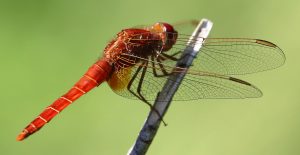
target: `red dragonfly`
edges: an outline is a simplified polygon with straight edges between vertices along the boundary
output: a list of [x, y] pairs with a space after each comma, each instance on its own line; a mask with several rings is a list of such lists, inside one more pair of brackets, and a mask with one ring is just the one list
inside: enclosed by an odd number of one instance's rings
[[[139, 99], [146, 103], [151, 107], [150, 101], [155, 100], [157, 93], [162, 89], [163, 85], [174, 70], [175, 67], [177, 72], [185, 71], [186, 75], [173, 99], [174, 100], [190, 100], [212, 98], [252, 98], [262, 96], [262, 92], [255, 86], [245, 81], [231, 77], [232, 75], [247, 74], [273, 69], [283, 65], [285, 61], [285, 55], [279, 47], [270, 42], [258, 39], [236, 38], [197, 38], [189, 40], [189, 35], [179, 34], [171, 24], [158, 22], [151, 26], [142, 28], [131, 28], [122, 30], [105, 48], [103, 56], [93, 64], [75, 85], [65, 94], [56, 100], [50, 105], [21, 132], [17, 138], [20, 141], [39, 130], [55, 116], [80, 97], [88, 92], [95, 87], [106, 81], [115, 93], [127, 98], [134, 99]], [[200, 39], [202, 45], [197, 58], [193, 61], [193, 65], [187, 70], [187, 68], [176, 66], [176, 62], [182, 57], [181, 55], [189, 42], [189, 46], [199, 43]]]

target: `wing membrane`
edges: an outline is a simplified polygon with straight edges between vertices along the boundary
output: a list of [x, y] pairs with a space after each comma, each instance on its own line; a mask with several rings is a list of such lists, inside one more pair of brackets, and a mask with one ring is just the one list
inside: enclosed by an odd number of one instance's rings
[[[203, 72], [195, 70], [188, 70], [186, 75], [180, 86], [173, 99], [178, 101], [183, 100], [209, 99], [218, 98], [243, 98], [260, 97], [262, 94], [260, 90], [254, 86], [246, 82], [232, 77], [211, 73]], [[114, 74], [112, 79], [117, 78], [114, 80], [109, 80], [109, 84], [113, 89], [116, 93], [124, 97], [132, 99], [138, 99], [138, 94], [142, 95], [146, 100], [151, 101], [155, 100], [157, 94], [162, 88], [165, 83], [169, 78], [174, 67], [164, 64], [164, 61], [160, 62], [156, 60], [143, 60], [134, 66], [130, 68], [124, 68]], [[119, 86], [127, 86], [121, 88], [113, 88], [114, 82], [118, 82]], [[176, 68], [177, 72], [185, 71], [185, 69], [181, 68]], [[142, 70], [146, 67], [146, 71], [144, 77], [142, 74]], [[134, 77], [133, 79], [123, 78], [125, 77]], [[131, 84], [127, 87], [129, 83]]]
[[[263, 40], [254, 39], [234, 38], [207, 38], [203, 43], [203, 45], [193, 63], [192, 69], [202, 71], [208, 72], [212, 72], [227, 75], [231, 75], [248, 74], [273, 69], [278, 67], [284, 64], [285, 60], [284, 54], [280, 48], [274, 44]], [[184, 43], [186, 39], [180, 39], [170, 52], [170, 53], [181, 52], [184, 50], [185, 45]], [[177, 59], [182, 55], [178, 54]], [[192, 41], [196, 43], [196, 40]]]
[[[198, 39], [205, 40], [201, 42], [202, 46], [197, 56], [194, 60], [192, 66], [188, 69], [177, 67], [175, 72], [186, 72], [186, 75], [174, 97], [173, 100], [190, 100], [201, 99], [224, 98], [247, 98], [260, 97], [263, 93], [257, 88], [251, 84], [242, 80], [231, 77], [230, 75], [247, 74], [268, 70], [281, 66], [285, 60], [284, 54], [280, 48], [271, 42], [256, 39], [238, 38], [197, 38], [189, 41], [189, 35], [179, 34], [176, 44], [168, 51], [153, 51], [152, 55], [148, 57], [140, 57], [131, 53], [123, 53], [122, 60], [133, 66], [124, 68], [120, 67], [107, 82], [116, 93], [127, 98], [151, 101], [155, 100], [157, 93], [161, 91], [166, 82], [172, 75], [177, 62], [182, 56], [186, 47], [187, 42], [190, 42], [189, 47], [199, 43]], [[157, 38], [144, 38], [137, 35], [132, 41], [140, 39], [157, 41]], [[169, 35], [175, 34], [171, 32]], [[162, 47], [162, 44], [157, 47]]]

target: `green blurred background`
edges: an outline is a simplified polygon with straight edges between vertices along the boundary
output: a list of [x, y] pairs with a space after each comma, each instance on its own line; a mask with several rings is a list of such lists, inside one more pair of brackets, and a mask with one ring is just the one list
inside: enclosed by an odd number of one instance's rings
[[300, 25], [299, 17], [300, 11], [300, 1], [296, 0], [284, 1], [262, 1], [258, 0], [244, 1], [237, 0], [225, 1], [203, 0], [166, 1], [158, 0], [147, 1], [133, 0], [122, 1], [70, 0], [29, 0], [25, 1], [7, 0], [0, 0], [0, 62], [1, 76], [0, 103], [1, 107], [0, 118], [1, 129], [0, 136], [0, 155], [16, 155], [20, 154], [29, 155], [85, 155], [108, 154], [125, 154], [134, 142], [149, 110], [147, 106], [139, 101], [130, 100], [114, 94], [105, 83], [77, 101], [36, 134], [22, 142], [17, 142], [15, 138], [20, 131], [47, 106], [71, 87], [94, 61], [101, 55], [103, 49], [113, 36], [123, 28], [160, 21], [173, 22], [191, 19], [207, 18], [215, 22], [211, 35], [217, 37], [239, 37], [260, 38], [274, 42], [284, 50], [287, 60], [284, 66], [276, 70], [239, 77], [257, 85], [264, 93], [264, 97], [256, 99], [232, 100], [201, 100], [190, 102], [173, 102], [165, 118], [169, 125], [165, 127], [161, 127], [148, 153], [152, 155], [181, 154], [193, 155], [197, 154], [218, 155], [300, 155], [300, 114], [299, 93], [300, 89], [299, 78], [300, 72], [299, 67], [300, 47], [299, 43]]

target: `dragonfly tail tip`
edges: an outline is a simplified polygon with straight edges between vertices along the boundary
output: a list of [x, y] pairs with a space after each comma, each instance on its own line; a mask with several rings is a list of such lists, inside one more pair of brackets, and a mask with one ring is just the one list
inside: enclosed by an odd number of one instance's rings
[[17, 137], [16, 139], [17, 141], [21, 141], [27, 137], [28, 136], [25, 132], [21, 132]]

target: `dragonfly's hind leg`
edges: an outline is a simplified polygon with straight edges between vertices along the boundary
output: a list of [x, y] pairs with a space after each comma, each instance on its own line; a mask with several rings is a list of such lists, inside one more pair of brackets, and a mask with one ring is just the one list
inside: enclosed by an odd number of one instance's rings
[[[138, 98], [148, 105], [151, 109], [152, 110], [154, 110], [157, 114], [165, 126], [167, 126], [166, 122], [164, 121], [162, 116], [161, 115], [155, 107], [153, 107], [153, 105], [149, 103], [141, 93], [142, 84], [144, 79], [147, 68], [148, 62], [143, 62], [141, 66], [140, 65], [136, 72], [133, 76], [129, 83], [128, 82], [127, 88], [130, 92], [131, 93]], [[140, 80], [139, 81], [137, 91], [138, 94], [137, 94], [129, 88], [131, 87], [133, 82], [136, 78], [138, 74], [142, 68], [143, 68]]]

